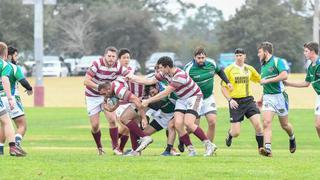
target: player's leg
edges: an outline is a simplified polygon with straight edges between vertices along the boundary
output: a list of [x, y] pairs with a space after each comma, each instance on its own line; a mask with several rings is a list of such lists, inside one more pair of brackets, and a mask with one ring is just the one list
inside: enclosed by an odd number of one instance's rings
[[15, 141], [17, 145], [18, 146], [20, 147], [21, 142], [26, 132], [27, 128], [26, 118], [25, 115], [23, 106], [21, 100], [19, 96], [15, 96], [15, 105], [13, 110], [11, 110], [11, 117], [14, 121], [17, 129], [16, 130]]
[[187, 110], [184, 117], [184, 122], [188, 129], [190, 129], [193, 133], [199, 139], [204, 143], [205, 147], [205, 152], [204, 156], [211, 156], [214, 152], [216, 149], [215, 145], [211, 143], [211, 142], [206, 135], [200, 126], [196, 125], [195, 122], [196, 119], [199, 115], [201, 107], [202, 101], [202, 97], [200, 96], [195, 96], [188, 98], [186, 102], [185, 102], [187, 106]]
[[136, 150], [136, 151], [140, 152], [153, 142], [153, 139], [149, 136], [146, 135], [139, 127], [137, 123], [133, 120], [131, 119], [135, 119], [139, 118], [138, 114], [137, 113], [133, 108], [132, 106], [128, 106], [128, 108], [124, 110], [124, 111], [120, 117], [120, 121], [126, 125], [131, 133], [133, 133], [136, 137], [140, 138], [141, 143], [140, 144]]
[[250, 118], [251, 123], [253, 126], [255, 130], [255, 137], [257, 142], [258, 148], [259, 153], [262, 154], [263, 148], [263, 141], [264, 139], [263, 132], [260, 120], [260, 111], [256, 104], [256, 103], [253, 98], [254, 97], [250, 97], [248, 100], [247, 106], [245, 111], [245, 115], [249, 120]]
[[0, 131], [0, 155], [3, 155], [4, 154], [4, 150], [5, 138], [6, 140], [4, 132], [4, 128], [5, 127], [1, 126]]
[[296, 149], [296, 144], [293, 128], [292, 124], [288, 121], [288, 116], [279, 116], [279, 120], [282, 128], [287, 133], [289, 137], [289, 151], [292, 153], [294, 153]]
[[[181, 111], [185, 111], [183, 109], [181, 110], [176, 110], [174, 113], [174, 118], [175, 120], [174, 125], [178, 133], [180, 141], [186, 146], [189, 152], [189, 156], [195, 156], [196, 154], [196, 152], [193, 146], [189, 135], [185, 128], [184, 119], [185, 114]], [[176, 109], [177, 107], [177, 101], [176, 103]]]
[[275, 112], [273, 111], [268, 110], [264, 110], [262, 113], [263, 121], [264, 137], [265, 149], [267, 153], [265, 153], [269, 156], [271, 156], [271, 148], [272, 130], [272, 121], [275, 114]]
[[217, 118], [216, 113], [217, 115], [217, 109], [214, 97], [212, 94], [211, 96], [203, 100], [203, 102], [201, 108], [200, 114], [204, 114], [207, 120], [208, 125], [207, 136], [211, 142], [215, 142], [214, 141], [216, 126], [216, 122]]
[[102, 146], [101, 139], [100, 121], [99, 117], [99, 113], [95, 113], [97, 114], [94, 114], [89, 117], [91, 126], [91, 133], [93, 137], [97, 147], [98, 151], [98, 155], [102, 155], [105, 154], [105, 153]]
[[315, 126], [319, 139], [320, 137], [320, 115], [316, 115], [315, 118]]
[[101, 107], [102, 102], [103, 104], [103, 97], [91, 97], [85, 96], [86, 100], [87, 112], [89, 117], [91, 128], [91, 133], [93, 137], [97, 147], [98, 151], [98, 155], [102, 155], [105, 154], [105, 153], [102, 146], [101, 141], [100, 121], [99, 115], [102, 110]]
[[249, 118], [253, 127], [254, 127], [255, 131], [255, 137], [257, 142], [259, 153], [260, 151], [260, 149], [263, 148], [263, 138], [264, 140], [263, 131], [261, 125], [260, 118], [260, 114], [256, 114], [249, 117]]
[[119, 122], [119, 130], [118, 139], [120, 139], [119, 151], [120, 150], [123, 154], [124, 148], [129, 138], [129, 133], [130, 133], [128, 128], [123, 124], [119, 121], [121, 120], [117, 121]]
[[278, 96], [278, 101], [277, 112], [282, 129], [288, 134], [289, 138], [289, 150], [292, 154], [293, 153], [296, 151], [296, 142], [295, 138], [292, 124], [289, 122], [288, 117], [288, 112], [289, 108], [288, 101], [288, 95], [284, 92]]
[[226, 146], [230, 147], [232, 143], [232, 139], [235, 137], [238, 137], [240, 135], [241, 123], [239, 122], [231, 122], [230, 128], [227, 135], [225, 142], [226, 142]]
[[112, 145], [112, 149], [115, 150], [118, 146], [118, 128], [116, 122], [116, 116], [115, 112], [112, 112], [104, 111], [105, 116], [108, 121], [109, 125], [109, 132], [111, 140]]
[[3, 128], [2, 129], [4, 130], [4, 134], [9, 143], [9, 147], [10, 155], [13, 156], [23, 156], [25, 155], [20, 149], [16, 148], [14, 137], [15, 134], [12, 122], [7, 113], [5, 109], [4, 109], [0, 111], [0, 116], [1, 124]]
[[215, 113], [213, 112], [209, 112], [205, 115], [207, 120], [208, 124], [207, 136], [211, 142], [213, 142], [215, 137], [216, 125], [216, 121], [217, 117]]

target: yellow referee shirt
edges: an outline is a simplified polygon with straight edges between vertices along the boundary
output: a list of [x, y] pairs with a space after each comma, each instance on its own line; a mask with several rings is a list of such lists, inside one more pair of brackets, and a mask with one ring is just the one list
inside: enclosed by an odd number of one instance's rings
[[[244, 64], [242, 68], [234, 63], [225, 68], [224, 71], [231, 84], [233, 85], [233, 91], [231, 92], [229, 91], [231, 99], [232, 98], [242, 98], [250, 96], [252, 96], [252, 90], [250, 87], [250, 81], [252, 81], [256, 83], [259, 83], [261, 79], [260, 75], [252, 66], [245, 64]], [[223, 86], [227, 87], [224, 81], [222, 83]]]

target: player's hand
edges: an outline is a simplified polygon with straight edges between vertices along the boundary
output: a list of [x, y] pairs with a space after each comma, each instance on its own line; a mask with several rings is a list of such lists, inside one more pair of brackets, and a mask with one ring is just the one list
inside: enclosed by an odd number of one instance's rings
[[8, 99], [8, 100], [10, 108], [12, 111], [14, 109], [14, 105], [15, 103], [13, 99], [11, 98]]
[[261, 85], [269, 83], [268, 82], [268, 80], [266, 79], [261, 79], [260, 82]]
[[142, 128], [145, 129], [147, 127], [148, 123], [147, 119], [146, 118], [142, 118], [141, 122], [142, 124]]
[[262, 108], [263, 102], [262, 98], [256, 102], [257, 106], [260, 108]]
[[148, 100], [142, 100], [142, 106], [144, 107], [148, 107], [149, 103]]
[[239, 105], [238, 104], [235, 100], [231, 99], [229, 103], [231, 109], [237, 109]]
[[26, 92], [28, 96], [29, 94], [29, 96], [33, 94], [33, 90], [26, 90], [25, 92]]
[[103, 106], [104, 110], [105, 110], [109, 112], [113, 112], [112, 109], [107, 103], [103, 103]]
[[288, 84], [287, 80], [284, 80], [282, 81], [285, 86], [288, 86]]
[[228, 88], [228, 89], [230, 92], [233, 91], [233, 87], [231, 83], [229, 83], [227, 84]]

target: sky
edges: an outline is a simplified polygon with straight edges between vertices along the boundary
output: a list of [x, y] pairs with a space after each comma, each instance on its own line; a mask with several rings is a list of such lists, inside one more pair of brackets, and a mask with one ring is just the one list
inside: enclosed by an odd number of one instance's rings
[[[200, 6], [206, 4], [213, 6], [222, 11], [225, 19], [229, 19], [229, 17], [235, 14], [236, 9], [241, 7], [245, 2], [245, 0], [182, 0], [183, 2], [192, 3], [196, 5], [196, 6]], [[169, 6], [174, 10], [176, 7], [176, 0], [168, 0], [170, 1]]]

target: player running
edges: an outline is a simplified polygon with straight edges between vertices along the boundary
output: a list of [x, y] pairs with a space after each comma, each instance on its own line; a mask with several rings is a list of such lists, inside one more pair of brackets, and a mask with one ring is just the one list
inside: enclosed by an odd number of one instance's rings
[[[110, 82], [115, 80], [119, 76], [125, 76], [129, 74], [129, 72], [117, 62], [117, 49], [113, 47], [108, 47], [105, 51], [104, 56], [97, 60], [92, 63], [85, 76], [84, 84], [86, 88], [85, 90], [85, 94], [87, 110], [91, 125], [91, 131], [97, 147], [99, 156], [105, 153], [102, 146], [101, 141], [100, 121], [99, 116], [100, 112], [103, 111], [104, 96], [101, 95], [99, 91], [99, 85], [105, 82]], [[112, 143], [112, 147], [115, 154], [122, 154], [117, 150], [118, 144], [118, 128], [116, 124], [116, 117], [115, 113], [104, 111], [105, 116], [109, 122], [109, 130]]]
[[232, 138], [238, 137], [240, 133], [241, 123], [244, 119], [244, 116], [250, 120], [255, 130], [255, 136], [258, 146], [258, 150], [260, 154], [263, 150], [263, 132], [260, 121], [260, 112], [256, 104], [252, 95], [252, 90], [250, 86], [250, 81], [257, 83], [259, 83], [261, 79], [259, 73], [251, 66], [245, 63], [246, 55], [245, 51], [241, 48], [235, 49], [235, 62], [224, 69], [225, 73], [227, 77], [230, 81], [234, 91], [230, 91], [226, 83], [222, 82], [221, 90], [223, 94], [228, 101], [229, 105], [230, 119], [231, 126], [226, 139], [226, 144], [229, 148], [232, 142]]
[[262, 110], [263, 123], [264, 131], [264, 144], [265, 142], [264, 154], [270, 157], [272, 156], [271, 146], [272, 130], [272, 120], [275, 114], [278, 114], [279, 121], [283, 130], [285, 130], [289, 137], [289, 152], [294, 153], [296, 149], [296, 143], [292, 125], [288, 122], [288, 107], [289, 109], [288, 100], [288, 96], [284, 90], [283, 81], [287, 79], [288, 75], [288, 68], [283, 59], [273, 56], [273, 47], [272, 43], [268, 42], [262, 42], [258, 47], [258, 56], [262, 64], [261, 69], [261, 79], [260, 83], [263, 87], [263, 96], [262, 103], [263, 101]]
[[[15, 139], [15, 134], [12, 122], [10, 118], [2, 101], [0, 101], [0, 115], [1, 127], [0, 132], [4, 134], [5, 138], [9, 141], [9, 152], [11, 156], [25, 156], [24, 152], [19, 149], [20, 148], [16, 146]], [[1, 78], [3, 89], [7, 97], [9, 104], [11, 110], [14, 109], [15, 103], [13, 98], [11, 94], [10, 82], [9, 81], [10, 71], [10, 67], [6, 61], [8, 52], [8, 48], [6, 44], [2, 42], [0, 42], [0, 68]], [[0, 149], [0, 155], [4, 155], [3, 149]]]
[[[22, 73], [21, 67], [16, 65], [17, 63], [18, 51], [17, 49], [13, 47], [9, 47], [8, 50], [8, 57], [7, 62], [10, 68], [9, 82], [10, 82], [11, 89], [11, 93], [14, 98], [15, 105], [13, 109], [11, 111], [8, 100], [3, 90], [3, 86], [1, 84], [0, 87], [0, 91], [1, 99], [7, 110], [11, 118], [14, 122], [17, 128], [15, 138], [16, 145], [20, 150], [26, 154], [26, 152], [22, 149], [20, 145], [21, 145], [22, 138], [25, 134], [26, 130], [26, 120], [24, 110], [18, 90], [18, 82], [25, 88], [28, 95], [32, 95], [33, 91], [31, 86], [24, 76], [23, 71]], [[0, 143], [3, 144], [5, 140], [5, 138], [4, 134], [0, 133]], [[1, 145], [0, 146], [0, 148], [4, 148]]]
[[318, 43], [314, 42], [311, 42], [304, 44], [304, 54], [307, 60], [311, 60], [312, 63], [308, 66], [306, 77], [304, 81], [295, 83], [297, 82], [283, 81], [286, 86], [296, 87], [298, 88], [307, 87], [311, 84], [318, 96], [316, 101], [315, 110], [315, 126], [319, 139], [320, 137], [320, 81], [320, 59], [318, 54], [319, 52], [319, 47]]
[[[214, 82], [214, 74], [218, 74], [221, 79], [228, 85], [230, 90], [232, 90], [232, 86], [230, 83], [223, 70], [217, 66], [214, 60], [207, 58], [207, 54], [204, 48], [200, 47], [195, 49], [194, 54], [194, 59], [185, 66], [185, 70], [190, 76], [193, 80], [200, 88], [203, 95], [203, 99], [199, 116], [196, 121], [199, 126], [200, 122], [200, 116], [205, 116], [207, 120], [208, 126], [207, 135], [211, 142], [214, 141], [216, 125], [216, 117], [217, 109], [213, 92]], [[180, 143], [178, 147], [182, 152], [184, 146]], [[214, 143], [214, 147], [216, 151], [216, 146]]]

